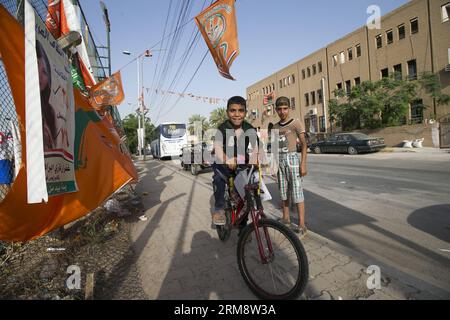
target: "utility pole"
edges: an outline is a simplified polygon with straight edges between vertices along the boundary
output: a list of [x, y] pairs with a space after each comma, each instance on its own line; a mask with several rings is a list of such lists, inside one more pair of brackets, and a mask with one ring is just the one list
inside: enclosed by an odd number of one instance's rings
[[[142, 72], [143, 57], [151, 57], [152, 55], [151, 50], [146, 50], [136, 58], [137, 62], [137, 73], [138, 95], [138, 121], [142, 116], [142, 132], [139, 124], [138, 133], [138, 138], [141, 131], [142, 135], [143, 144], [141, 146], [139, 142], [141, 140], [138, 139], [139, 152], [139, 156], [142, 156], [142, 160], [146, 161], [145, 160], [145, 116], [147, 111], [144, 106], [143, 83], [143, 70]], [[131, 51], [123, 51], [122, 53], [126, 55], [131, 55]]]

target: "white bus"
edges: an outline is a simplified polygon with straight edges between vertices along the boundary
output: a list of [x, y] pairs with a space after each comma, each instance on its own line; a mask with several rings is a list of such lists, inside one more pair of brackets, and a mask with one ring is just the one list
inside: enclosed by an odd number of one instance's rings
[[162, 123], [155, 129], [156, 131], [157, 138], [151, 142], [151, 152], [154, 158], [177, 157], [181, 156], [182, 152], [182, 147], [187, 144], [187, 136], [186, 124], [173, 122], [174, 123]]

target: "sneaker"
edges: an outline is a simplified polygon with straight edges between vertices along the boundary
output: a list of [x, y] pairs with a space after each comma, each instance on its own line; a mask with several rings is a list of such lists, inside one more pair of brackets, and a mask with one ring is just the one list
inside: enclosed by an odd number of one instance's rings
[[216, 225], [226, 225], [226, 218], [224, 210], [219, 210], [213, 214], [213, 223]]

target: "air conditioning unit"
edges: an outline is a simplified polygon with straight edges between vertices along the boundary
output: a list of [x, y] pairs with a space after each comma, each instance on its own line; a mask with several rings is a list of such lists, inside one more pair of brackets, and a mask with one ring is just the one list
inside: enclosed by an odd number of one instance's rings
[[312, 108], [314, 109], [310, 109], [308, 113], [309, 113], [310, 116], [315, 115], [317, 115], [317, 108]]
[[446, 64], [445, 70], [446, 72], [450, 72], [450, 64], [448, 64], [447, 66]]

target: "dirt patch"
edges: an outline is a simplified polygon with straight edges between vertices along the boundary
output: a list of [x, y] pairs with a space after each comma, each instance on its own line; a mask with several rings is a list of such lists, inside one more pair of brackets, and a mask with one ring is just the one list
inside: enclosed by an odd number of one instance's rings
[[75, 222], [69, 227], [61, 228], [45, 236], [26, 243], [10, 243], [0, 242], [0, 299], [52, 299], [80, 300], [85, 298], [85, 287], [88, 274], [94, 273], [94, 299], [145, 299], [146, 295], [140, 286], [140, 279], [134, 261], [130, 237], [130, 227], [141, 211], [141, 204], [131, 187], [127, 188], [112, 197], [120, 203], [120, 209], [113, 212], [107, 210], [103, 207], [98, 208], [85, 217]]

